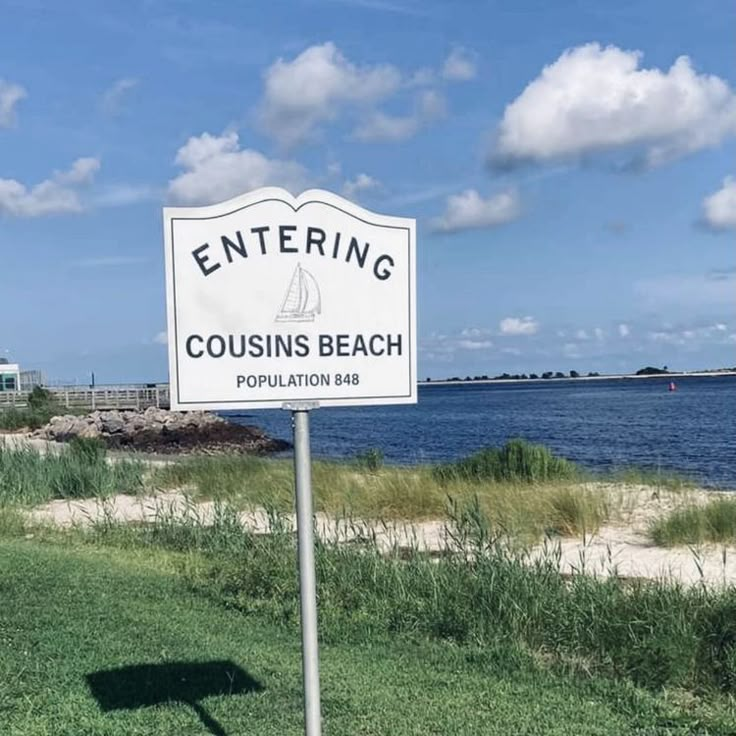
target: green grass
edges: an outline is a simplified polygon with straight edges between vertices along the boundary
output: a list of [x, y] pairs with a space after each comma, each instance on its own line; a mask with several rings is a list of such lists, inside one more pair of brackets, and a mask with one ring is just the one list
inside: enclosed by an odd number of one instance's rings
[[16, 408], [8, 408], [0, 409], [0, 430], [17, 431], [23, 429], [38, 429], [47, 423], [54, 416], [61, 412], [53, 409]]
[[47, 390], [37, 386], [30, 393], [28, 397], [28, 406], [23, 408], [13, 407], [0, 409], [0, 430], [16, 431], [22, 429], [36, 429], [46, 424], [54, 416], [65, 412], [52, 393]]
[[[0, 710], [3, 736], [184, 736], [211, 733], [287, 736], [303, 733], [299, 637], [295, 625], [276, 625], [259, 616], [244, 616], [188, 591], [176, 574], [180, 556], [153, 550], [119, 550], [0, 540]], [[375, 634], [347, 641], [330, 640], [321, 645], [321, 672], [325, 734], [372, 735], [465, 734], [549, 736], [669, 736], [733, 734], [736, 723], [732, 709], [722, 697], [706, 700], [684, 693], [652, 694], [631, 684], [596, 675], [585, 676], [556, 670], [510, 641], [480, 646]], [[93, 696], [86, 678], [94, 672], [146, 665], [169, 665], [161, 670], [167, 678], [149, 683], [117, 679], [130, 708], [104, 711]], [[258, 683], [254, 691], [229, 694], [230, 680], [190, 677], [197, 664], [230, 661]], [[211, 727], [206, 729], [192, 706], [186, 704], [202, 683], [211, 694], [197, 701]], [[189, 681], [183, 682], [176, 665], [188, 667]], [[159, 705], [134, 707], [164, 697]]]
[[124, 460], [108, 463], [105, 448], [93, 441], [76, 439], [57, 454], [53, 453], [43, 454], [31, 448], [19, 449], [9, 449], [0, 444], [0, 505], [30, 505], [39, 504], [55, 498], [79, 498], [110, 495], [116, 493], [135, 493], [143, 487], [143, 465], [136, 461]]
[[706, 543], [733, 544], [736, 540], [736, 499], [720, 498], [701, 506], [694, 505], [676, 509], [664, 517], [653, 522], [650, 528], [650, 535], [655, 544], [667, 547], [679, 545], [694, 545]]
[[[497, 482], [457, 478], [439, 480], [431, 468], [344, 464], [315, 461], [312, 468], [315, 510], [334, 515], [349, 515], [364, 519], [415, 521], [425, 519], [447, 518], [448, 504], [472, 504], [477, 499], [496, 528], [529, 540], [539, 539], [547, 533], [566, 534], [592, 533], [608, 518], [611, 508], [607, 492], [598, 493], [571, 481], [551, 481], [531, 483], [518, 480]], [[192, 457], [155, 469], [150, 480], [151, 486], [162, 489], [187, 488], [198, 497], [223, 500], [242, 506], [265, 506], [286, 513], [293, 509], [293, 467], [291, 461], [233, 456], [220, 457]]]
[[522, 439], [513, 439], [500, 448], [487, 448], [456, 462], [439, 465], [434, 468], [434, 474], [438, 481], [443, 482], [455, 480], [535, 483], [549, 481], [574, 479], [579, 477], [579, 472], [574, 463], [553, 455], [548, 448], [530, 443]]

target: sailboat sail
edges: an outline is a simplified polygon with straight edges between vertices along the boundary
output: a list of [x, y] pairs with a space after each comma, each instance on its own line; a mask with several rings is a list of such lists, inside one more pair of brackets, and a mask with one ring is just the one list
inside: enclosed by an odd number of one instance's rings
[[313, 321], [316, 314], [321, 313], [321, 296], [319, 287], [313, 275], [298, 264], [292, 277], [280, 310], [276, 317], [276, 322], [294, 322]]

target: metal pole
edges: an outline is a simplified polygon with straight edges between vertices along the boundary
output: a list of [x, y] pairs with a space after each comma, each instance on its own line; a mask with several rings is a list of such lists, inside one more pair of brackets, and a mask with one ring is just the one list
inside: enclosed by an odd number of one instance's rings
[[305, 736], [320, 736], [321, 729], [319, 671], [317, 624], [316, 578], [314, 556], [311, 479], [311, 462], [309, 428], [309, 409], [294, 409], [292, 413], [296, 491], [296, 500], [298, 543], [298, 556], [300, 587], [300, 603], [304, 692], [305, 698]]

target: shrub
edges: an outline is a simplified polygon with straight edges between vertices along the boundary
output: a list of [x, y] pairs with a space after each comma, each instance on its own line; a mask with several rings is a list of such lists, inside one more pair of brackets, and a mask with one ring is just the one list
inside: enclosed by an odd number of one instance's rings
[[456, 462], [437, 466], [432, 470], [437, 481], [446, 482], [453, 480], [537, 482], [574, 478], [578, 473], [576, 466], [568, 460], [554, 456], [546, 447], [529, 443], [522, 439], [515, 439], [508, 442], [501, 448], [487, 448]]

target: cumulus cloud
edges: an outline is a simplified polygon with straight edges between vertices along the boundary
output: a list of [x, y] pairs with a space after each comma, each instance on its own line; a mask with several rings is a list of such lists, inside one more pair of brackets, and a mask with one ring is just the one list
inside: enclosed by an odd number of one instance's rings
[[736, 180], [732, 177], [726, 177], [721, 188], [706, 198], [703, 203], [703, 219], [709, 227], [719, 230], [736, 229]]
[[515, 190], [511, 189], [483, 198], [475, 189], [469, 189], [459, 194], [451, 195], [446, 199], [445, 213], [431, 222], [432, 226], [436, 231], [447, 232], [454, 232], [469, 229], [477, 229], [494, 227], [511, 221], [517, 218], [521, 212], [520, 198]]
[[118, 115], [122, 110], [124, 99], [129, 91], [135, 88], [138, 84], [138, 80], [133, 78], [123, 78], [118, 80], [103, 93], [100, 105], [102, 112], [110, 116]]
[[85, 157], [75, 160], [69, 170], [54, 172], [51, 177], [30, 188], [14, 179], [0, 179], [0, 214], [18, 217], [35, 217], [47, 215], [80, 212], [83, 206], [79, 196], [79, 188], [91, 182], [101, 163], [97, 158]]
[[622, 323], [617, 326], [618, 333], [620, 337], [625, 338], [630, 335], [630, 329], [628, 325], [624, 323]]
[[168, 335], [166, 330], [158, 332], [154, 337], [152, 341], [156, 344], [163, 345], [168, 345]]
[[524, 317], [508, 317], [501, 320], [499, 324], [499, 329], [502, 335], [512, 336], [519, 335], [533, 335], [537, 333], [539, 329], [539, 322], [529, 315]]
[[220, 136], [204, 133], [197, 137], [191, 137], [177, 152], [175, 161], [185, 171], [169, 182], [169, 195], [175, 202], [204, 205], [230, 198], [246, 191], [268, 185], [280, 186], [296, 194], [305, 187], [308, 180], [306, 170], [299, 164], [293, 161], [270, 159], [259, 152], [251, 149], [240, 149], [238, 133], [227, 132]]
[[686, 347], [694, 349], [703, 344], [716, 342], [722, 344], [730, 342], [727, 325], [723, 323], [711, 323], [713, 324], [683, 326], [677, 327], [667, 326], [657, 330], [650, 331], [647, 336], [653, 342]]
[[717, 76], [698, 74], [687, 56], [680, 56], [666, 72], [656, 68], [640, 68], [641, 52], [623, 50], [615, 46], [602, 47], [595, 42], [565, 51], [554, 63], [545, 68], [506, 109], [499, 127], [493, 160], [506, 164], [526, 160], [546, 162], [553, 159], [575, 157], [601, 150], [628, 147], [643, 149], [645, 162], [651, 166], [703, 148], [716, 145], [728, 136], [736, 134], [736, 96], [727, 83]]
[[6, 81], [0, 78], [0, 127], [9, 127], [13, 125], [16, 119], [16, 113], [15, 108], [18, 102], [27, 96], [26, 90], [20, 85]]
[[413, 113], [405, 116], [390, 115], [380, 111], [376, 111], [368, 115], [364, 121], [357, 126], [353, 134], [354, 138], [363, 142], [397, 142], [411, 138], [423, 127], [444, 115], [445, 111], [445, 103], [443, 97], [434, 90], [426, 90], [419, 94], [415, 101]]
[[434, 333], [422, 340], [420, 347], [425, 358], [432, 361], [447, 362], [452, 361], [458, 351], [475, 351], [491, 349], [494, 345], [490, 338], [490, 329], [471, 327], [462, 329], [459, 333], [450, 334]]
[[475, 60], [471, 54], [466, 50], [462, 48], [454, 48], [445, 61], [442, 68], [442, 75], [444, 79], [452, 81], [466, 81], [472, 79], [476, 76], [476, 65]]
[[265, 90], [259, 113], [260, 121], [266, 133], [284, 145], [293, 145], [311, 137], [320, 124], [334, 119], [345, 105], [362, 105], [375, 103], [394, 93], [401, 85], [401, 75], [395, 67], [387, 64], [360, 67], [350, 62], [331, 41], [308, 48], [292, 60], [279, 59], [267, 69], [264, 76]]
[[604, 339], [605, 335], [603, 329], [599, 327], [595, 327], [593, 330], [593, 334], [596, 340], [601, 341]]
[[350, 199], [356, 197], [362, 192], [374, 190], [380, 188], [380, 182], [374, 178], [364, 173], [359, 173], [354, 179], [346, 181], [343, 186], [343, 193], [346, 198]]

